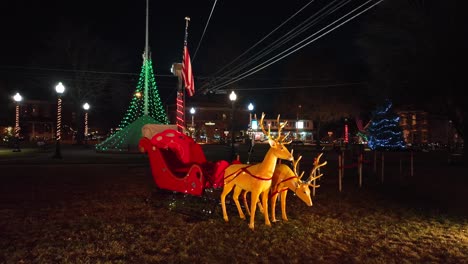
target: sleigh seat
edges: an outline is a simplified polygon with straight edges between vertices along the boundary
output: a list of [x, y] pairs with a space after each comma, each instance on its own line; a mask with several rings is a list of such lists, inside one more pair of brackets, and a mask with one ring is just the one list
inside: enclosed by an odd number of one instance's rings
[[202, 195], [205, 188], [221, 188], [224, 184], [223, 180], [224, 170], [229, 164], [226, 160], [221, 160], [214, 162], [206, 160], [206, 157], [201, 146], [190, 137], [173, 129], [168, 129], [156, 134], [150, 138], [146, 136], [142, 137], [139, 142], [139, 146], [140, 152], [148, 154], [153, 178], [156, 184], [160, 188], [198, 196]]

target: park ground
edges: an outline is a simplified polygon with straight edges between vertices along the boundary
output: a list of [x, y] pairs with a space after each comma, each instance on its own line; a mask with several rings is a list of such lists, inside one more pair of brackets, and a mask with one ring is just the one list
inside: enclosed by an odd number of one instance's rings
[[[322, 159], [327, 161], [311, 208], [307, 206], [290, 192], [287, 199], [288, 221], [281, 220], [279, 206], [276, 211], [278, 222], [265, 226], [262, 214], [257, 211], [254, 230], [248, 229], [248, 222], [240, 219], [230, 196], [228, 206], [229, 222], [223, 221], [219, 197], [221, 189], [206, 189], [201, 198], [160, 189], [154, 184], [147, 157], [143, 154], [103, 154], [82, 146], [64, 146], [62, 159], [52, 159], [54, 149], [43, 150], [25, 149], [20, 153], [1, 153], [10, 150], [0, 149], [0, 263], [302, 263], [306, 262], [325, 263], [468, 263], [468, 196], [466, 190], [468, 179], [466, 167], [453, 161], [451, 155], [441, 152], [413, 152], [413, 167], [410, 152], [386, 153], [383, 171], [380, 153], [365, 152], [361, 187], [358, 182], [358, 173], [355, 166], [356, 158], [350, 151], [345, 160], [346, 167], [341, 192], [338, 187], [338, 152], [330, 150], [325, 152]], [[204, 149], [208, 160], [223, 159], [229, 155], [230, 148], [222, 145], [210, 146], [205, 144]], [[318, 152], [304, 145], [293, 152], [302, 155], [301, 170], [309, 171], [311, 162]], [[264, 152], [261, 146], [255, 146], [251, 162], [260, 162]], [[248, 157], [242, 145], [238, 150], [242, 162]]]

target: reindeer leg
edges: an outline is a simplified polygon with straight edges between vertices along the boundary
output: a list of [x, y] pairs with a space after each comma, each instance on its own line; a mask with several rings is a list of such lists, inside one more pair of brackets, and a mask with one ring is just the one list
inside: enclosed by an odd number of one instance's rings
[[228, 222], [229, 221], [226, 209], [225, 199], [227, 195], [232, 189], [235, 186], [232, 184], [228, 184], [224, 186], [223, 189], [221, 196], [221, 202], [223, 213], [223, 217], [226, 222]]
[[268, 201], [269, 189], [266, 189], [266, 190], [262, 192], [262, 203], [264, 208], [264, 212], [265, 224], [266, 225], [271, 227], [271, 223], [269, 218], [268, 209]]
[[245, 220], [246, 218], [240, 205], [238, 197], [242, 191], [241, 187], [235, 186], [233, 195], [233, 199], [236, 205], [238, 210], [239, 216], [241, 219]]
[[271, 208], [272, 222], [277, 222], [276, 217], [276, 215], [275, 211], [276, 205], [278, 194], [279, 193], [275, 193], [271, 198]]
[[254, 230], [254, 225], [255, 215], [257, 204], [259, 197], [260, 193], [256, 192], [251, 192], [251, 203], [250, 208], [251, 206], [251, 211], [249, 227], [252, 230]]
[[287, 215], [286, 212], [286, 201], [287, 191], [283, 191], [281, 194], [281, 204], [282, 214], [282, 218], [284, 221], [288, 221]]
[[264, 213], [264, 209], [261, 202], [260, 201], [257, 203], [258, 207], [258, 208], [263, 215]]
[[250, 209], [248, 205], [247, 198], [247, 191], [244, 191], [243, 194], [243, 198], [244, 206], [246, 209], [248, 215], [250, 215]]

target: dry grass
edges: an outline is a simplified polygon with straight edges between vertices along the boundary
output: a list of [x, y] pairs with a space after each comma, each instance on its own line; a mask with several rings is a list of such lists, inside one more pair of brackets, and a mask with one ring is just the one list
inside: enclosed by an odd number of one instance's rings
[[[424, 194], [416, 195], [412, 185], [381, 185], [367, 178], [362, 189], [357, 188], [349, 176], [343, 192], [339, 193], [334, 182], [326, 177], [316, 195], [313, 207], [308, 207], [292, 194], [288, 196], [288, 222], [280, 221], [269, 227], [264, 225], [263, 215], [257, 213], [254, 232], [248, 228], [248, 222], [240, 219], [233, 201], [228, 205], [229, 223], [224, 222], [219, 201], [220, 190], [207, 190], [203, 197], [195, 197], [156, 189], [146, 166], [120, 167], [115, 168], [94, 166], [84, 167], [70, 165], [56, 168], [52, 174], [49, 167], [17, 168], [3, 171], [0, 204], [0, 263], [312, 263], [468, 263], [468, 222], [464, 211], [452, 210], [451, 204], [443, 201], [429, 205], [419, 199]], [[281, 217], [278, 205], [277, 216]], [[466, 200], [459, 203], [466, 205]]]

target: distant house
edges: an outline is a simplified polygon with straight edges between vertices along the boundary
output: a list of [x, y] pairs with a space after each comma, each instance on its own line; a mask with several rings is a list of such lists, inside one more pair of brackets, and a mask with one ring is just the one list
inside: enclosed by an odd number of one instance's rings
[[400, 118], [400, 125], [403, 130], [403, 135], [406, 143], [416, 145], [423, 145], [432, 143], [449, 144], [454, 143], [459, 137], [452, 125], [450, 120], [446, 116], [434, 114], [430, 114], [426, 111], [413, 109], [410, 105], [405, 107], [400, 107], [396, 111]]
[[[50, 140], [55, 139], [57, 114], [57, 103], [53, 102], [37, 100], [25, 100], [20, 103], [20, 110], [19, 121], [21, 130], [20, 133], [26, 142], [27, 141]], [[73, 140], [73, 133], [74, 129], [71, 125], [75, 115], [67, 104], [62, 105], [62, 140]], [[10, 126], [14, 126], [13, 122]]]

